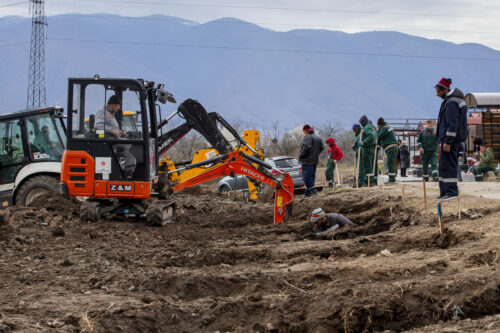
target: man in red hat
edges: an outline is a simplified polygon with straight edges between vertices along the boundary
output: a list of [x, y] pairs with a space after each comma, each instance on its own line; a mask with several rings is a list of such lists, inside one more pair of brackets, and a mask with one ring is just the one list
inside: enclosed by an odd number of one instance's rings
[[314, 133], [314, 128], [307, 124], [303, 126], [304, 138], [301, 147], [299, 155], [299, 161], [302, 166], [302, 177], [306, 186], [305, 197], [317, 194], [317, 191], [315, 187], [315, 180], [316, 168], [319, 161], [319, 157], [320, 153], [324, 150], [324, 146], [323, 142], [319, 136]]
[[438, 117], [437, 130], [437, 142], [440, 146], [439, 163], [439, 181], [440, 193], [439, 200], [445, 200], [452, 199], [458, 196], [458, 180], [457, 176], [458, 172], [458, 155], [461, 142], [466, 140], [468, 134], [467, 119], [467, 107], [464, 101], [464, 93], [457, 88], [451, 89], [452, 80], [448, 78], [442, 78], [435, 86], [437, 96], [443, 99]]

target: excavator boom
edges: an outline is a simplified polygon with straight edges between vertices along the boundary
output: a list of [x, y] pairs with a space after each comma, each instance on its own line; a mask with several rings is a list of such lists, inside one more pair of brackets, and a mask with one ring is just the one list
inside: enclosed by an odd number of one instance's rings
[[[240, 151], [235, 151], [206, 160], [205, 161], [185, 166], [180, 169], [174, 170], [169, 172], [177, 172], [183, 169], [187, 170], [207, 164], [217, 164], [217, 166], [193, 177], [182, 183], [175, 185], [171, 188], [171, 192], [176, 192], [211, 180], [217, 178], [230, 175], [243, 175], [247, 177], [255, 179], [276, 189], [274, 201], [274, 224], [286, 222], [291, 217], [294, 199], [294, 190], [293, 181], [287, 172], [281, 181], [276, 180], [274, 176], [265, 169], [270, 167], [265, 163], [255, 158]], [[250, 163], [256, 163], [265, 168], [257, 169]]]

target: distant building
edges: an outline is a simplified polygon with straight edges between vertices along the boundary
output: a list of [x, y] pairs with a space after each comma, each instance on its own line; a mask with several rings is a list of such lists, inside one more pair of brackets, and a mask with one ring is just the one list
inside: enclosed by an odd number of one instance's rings
[[470, 153], [473, 149], [471, 136], [481, 137], [486, 145], [492, 148], [496, 161], [500, 160], [500, 93], [468, 93], [465, 97], [465, 101], [469, 109], [468, 123], [469, 127], [469, 137], [467, 141], [467, 149]]

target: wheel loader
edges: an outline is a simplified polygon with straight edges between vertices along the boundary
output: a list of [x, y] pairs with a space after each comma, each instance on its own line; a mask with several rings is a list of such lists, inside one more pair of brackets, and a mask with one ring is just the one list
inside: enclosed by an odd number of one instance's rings
[[[168, 117], [163, 117], [160, 104], [175, 103], [173, 96], [164, 89], [164, 85], [140, 79], [102, 78], [96, 76], [92, 78], [70, 78], [68, 82], [68, 118], [67, 147], [62, 159], [61, 182], [61, 192], [70, 196], [87, 197], [81, 208], [81, 219], [93, 221], [106, 214], [145, 216], [147, 223], [162, 226], [171, 220], [175, 212], [175, 202], [172, 198], [172, 194], [183, 189], [220, 177], [238, 174], [275, 188], [274, 223], [286, 222], [291, 215], [294, 200], [292, 178], [285, 173], [280, 181], [271, 172], [272, 167], [262, 161], [256, 148], [242, 138], [217, 113], [207, 113], [201, 104], [194, 100], [189, 99], [180, 104], [177, 110]], [[197, 160], [179, 163], [175, 163], [167, 159], [160, 160], [160, 156], [191, 130], [199, 132], [211, 146], [206, 150], [213, 152]], [[111, 130], [108, 125], [120, 120], [119, 111], [113, 110], [114, 106], [109, 104], [111, 100], [118, 101], [120, 110], [132, 110], [135, 114], [135, 131]], [[239, 146], [235, 149], [218, 128], [219, 123], [235, 136]], [[163, 129], [174, 116], [184, 119], [186, 123], [163, 133]]]
[[13, 205], [29, 206], [39, 197], [48, 192], [58, 193], [61, 164], [61, 159], [66, 141], [66, 133], [63, 114], [63, 108], [59, 106], [46, 107], [26, 110], [0, 115], [0, 209], [7, 208]]

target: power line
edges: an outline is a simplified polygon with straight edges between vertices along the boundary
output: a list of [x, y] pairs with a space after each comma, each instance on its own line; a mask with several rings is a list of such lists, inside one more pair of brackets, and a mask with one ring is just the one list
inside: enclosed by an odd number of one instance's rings
[[29, 43], [28, 41], [24, 41], [22, 42], [18, 42], [7, 44], [0, 44], [0, 48], [4, 48], [20, 45]]
[[0, 6], [0, 8], [10, 7], [13, 6], [17, 6], [17, 5], [29, 3], [29, 1], [22, 1], [24, 2], [19, 2], [6, 5], [4, 5]]
[[451, 57], [424, 55], [415, 55], [371, 53], [336, 51], [311, 50], [291, 49], [256, 48], [244, 47], [216, 46], [212, 45], [190, 44], [165, 43], [147, 42], [124, 41], [104, 40], [82, 39], [64, 38], [49, 38], [49, 40], [59, 41], [80, 42], [100, 43], [109, 44], [135, 45], [154, 46], [164, 46], [188, 48], [218, 49], [223, 50], [250, 51], [285, 53], [298, 53], [307, 54], [330, 55], [368, 56], [381, 57], [403, 58], [424, 59], [447, 60], [478, 61], [500, 62], [500, 58], [496, 59], [492, 58]]
[[[357, 29], [372, 29], [369, 31], [413, 31], [434, 32], [457, 33], [491, 34], [496, 34], [496, 32], [486, 31], [476, 31], [454, 30], [425, 29], [392, 27], [393, 28], [385, 27], [364, 26], [324, 25], [290, 23], [279, 23], [257, 22], [235, 21], [224, 21], [218, 20], [216, 21], [211, 21], [210, 24], [250, 24], [276, 26], [308, 27], [321, 28]], [[178, 22], [183, 19], [164, 17], [165, 18], [149, 17], [127, 17], [115, 15], [99, 15], [85, 14], [81, 15], [75, 14], [62, 14], [59, 16], [80, 17], [84, 17], [108, 19], [136, 20], [157, 21], [171, 21]]]
[[311, 8], [274, 7], [253, 6], [237, 5], [224, 5], [214, 4], [192, 3], [164, 2], [154, 1], [133, 1], [111, 0], [78, 0], [76, 1], [89, 2], [132, 4], [145, 4], [156, 5], [179, 6], [202, 7], [227, 8], [248, 9], [276, 10], [293, 11], [326, 12], [344, 13], [353, 14], [372, 14], [393, 15], [416, 16], [425, 16], [461, 18], [482, 18], [497, 19], [497, 17], [491, 16], [475, 16], [459, 15], [445, 14], [423, 13], [398, 12], [380, 11], [370, 11], [348, 10], [331, 9]]

